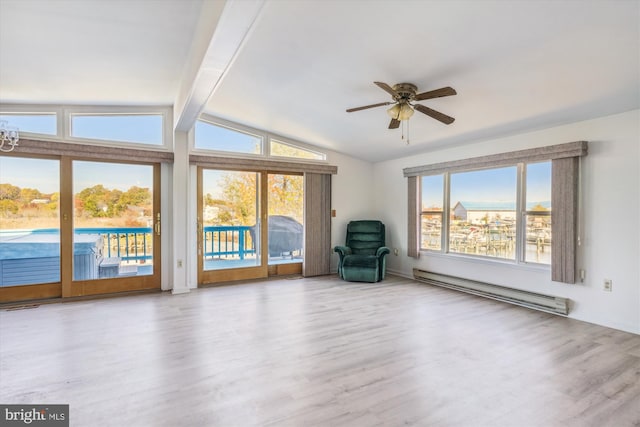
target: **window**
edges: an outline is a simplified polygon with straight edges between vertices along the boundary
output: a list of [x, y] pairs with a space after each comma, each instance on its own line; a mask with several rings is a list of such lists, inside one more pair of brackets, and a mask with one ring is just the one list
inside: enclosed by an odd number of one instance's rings
[[202, 155], [207, 155], [206, 151], [213, 151], [208, 155], [225, 155], [222, 153], [229, 153], [229, 157], [252, 157], [271, 158], [280, 160], [291, 159], [312, 162], [327, 162], [327, 154], [314, 147], [304, 143], [273, 135], [268, 132], [235, 123], [206, 114], [202, 114], [195, 124], [191, 137], [194, 151], [200, 151]]
[[[518, 257], [518, 247], [525, 246], [517, 240], [519, 227], [517, 211], [518, 191], [518, 175], [524, 170], [523, 165], [450, 173], [432, 176], [422, 176], [421, 181], [421, 249], [495, 258], [550, 264], [550, 234], [540, 242], [533, 241], [534, 246], [538, 242], [538, 251], [523, 258]], [[535, 212], [543, 212], [539, 206], [550, 206], [550, 197], [543, 200], [546, 195], [550, 195], [550, 180], [544, 171], [550, 172], [550, 162], [545, 162], [542, 167], [536, 165], [528, 176], [527, 185], [536, 190], [530, 191], [537, 210], [530, 216], [536, 219]], [[445, 190], [450, 201], [448, 211], [443, 211]], [[447, 228], [448, 232], [443, 233], [443, 214], [449, 219]], [[550, 227], [550, 211], [544, 211], [545, 223]], [[448, 189], [443, 190], [443, 183], [446, 179], [449, 183]], [[540, 251], [546, 248], [546, 256], [540, 257]], [[530, 244], [524, 253], [529, 254]], [[542, 227], [542, 222], [534, 222]]]
[[[497, 258], [515, 263], [531, 263], [550, 265], [551, 281], [575, 284], [576, 274], [577, 247], [579, 239], [579, 206], [580, 158], [587, 155], [588, 146], [586, 140], [568, 143], [407, 168], [402, 171], [408, 182], [408, 218], [407, 255], [416, 258], [420, 256], [420, 251], [465, 254], [488, 260]], [[442, 199], [443, 213], [438, 215], [438, 205], [431, 198]], [[440, 234], [440, 248], [433, 241]], [[440, 181], [443, 189], [440, 197]]]
[[272, 139], [270, 141], [270, 156], [314, 160], [326, 160], [326, 155], [289, 144]]
[[137, 143], [153, 145], [163, 145], [163, 116], [160, 114], [130, 114], [126, 113], [118, 114], [98, 114], [72, 113], [70, 116], [71, 136], [77, 138]]
[[195, 149], [202, 149], [231, 152], [245, 154], [262, 154], [263, 150], [263, 138], [259, 136], [222, 126], [213, 124], [198, 120], [195, 126]]
[[9, 126], [18, 127], [21, 133], [30, 133], [46, 135], [57, 135], [57, 117], [56, 113], [2, 113], [0, 116], [0, 120], [7, 121]]

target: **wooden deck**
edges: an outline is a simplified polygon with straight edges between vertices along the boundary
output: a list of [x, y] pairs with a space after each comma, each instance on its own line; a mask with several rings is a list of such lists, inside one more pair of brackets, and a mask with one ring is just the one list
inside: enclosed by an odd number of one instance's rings
[[640, 424], [640, 336], [390, 276], [379, 284], [342, 282], [334, 276], [304, 279], [296, 277], [198, 289], [183, 295], [160, 293], [45, 305], [30, 309], [0, 311], [0, 401], [7, 403], [69, 403], [72, 426], [492, 426], [581, 426], [636, 426]]

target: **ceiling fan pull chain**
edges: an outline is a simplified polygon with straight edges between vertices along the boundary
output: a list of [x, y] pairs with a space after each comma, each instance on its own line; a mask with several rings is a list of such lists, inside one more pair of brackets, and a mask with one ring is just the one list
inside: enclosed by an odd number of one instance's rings
[[407, 132], [407, 136], [406, 145], [409, 145], [410, 144], [409, 127], [409, 120], [406, 120]]

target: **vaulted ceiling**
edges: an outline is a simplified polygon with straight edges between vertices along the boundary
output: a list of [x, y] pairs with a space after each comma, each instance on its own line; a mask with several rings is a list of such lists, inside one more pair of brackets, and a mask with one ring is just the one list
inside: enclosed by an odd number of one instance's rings
[[[200, 111], [371, 161], [377, 161], [626, 111], [640, 107], [640, 1], [604, 1], [552, 0], [512, 1], [465, 0], [453, 1], [405, 1], [237, 0], [229, 1], [191, 0], [0, 0], [0, 99], [1, 103], [108, 105], [174, 105], [177, 127], [189, 127]], [[401, 129], [387, 130], [389, 121], [385, 106], [346, 114], [347, 108], [387, 101], [391, 97], [372, 82], [414, 83], [420, 92], [452, 85], [459, 95], [424, 101], [424, 105], [456, 118], [454, 123], [448, 126], [418, 112], [409, 121], [410, 145], [401, 140]]]

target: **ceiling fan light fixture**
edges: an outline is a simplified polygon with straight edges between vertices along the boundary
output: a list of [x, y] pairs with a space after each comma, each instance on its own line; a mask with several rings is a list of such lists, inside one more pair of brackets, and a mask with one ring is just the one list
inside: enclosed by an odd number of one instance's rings
[[399, 120], [403, 121], [404, 120], [408, 120], [414, 113], [414, 111], [412, 107], [407, 103], [402, 103], [400, 107], [400, 109], [398, 119]]
[[406, 102], [400, 102], [402, 103], [397, 103], [387, 110], [388, 115], [393, 119], [400, 120], [400, 121], [407, 120], [413, 115], [414, 111], [412, 107]]
[[399, 120], [401, 109], [400, 105], [396, 103], [392, 107], [387, 110], [387, 114], [393, 119]]

